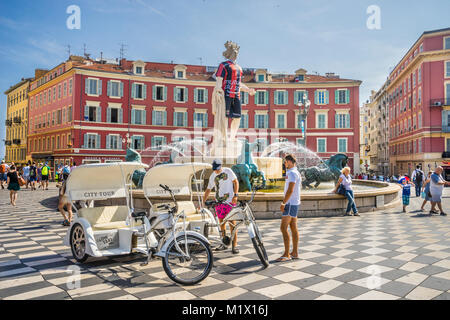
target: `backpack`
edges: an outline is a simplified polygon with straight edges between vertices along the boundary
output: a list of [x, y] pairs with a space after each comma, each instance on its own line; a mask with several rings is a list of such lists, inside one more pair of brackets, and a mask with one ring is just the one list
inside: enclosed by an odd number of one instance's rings
[[49, 167], [46, 166], [42, 167], [41, 174], [45, 176], [46, 175], [48, 175], [48, 168]]
[[419, 183], [423, 181], [423, 175], [422, 171], [418, 170], [420, 171], [416, 171], [416, 175], [415, 177], [417, 182]]
[[63, 169], [63, 174], [70, 174], [70, 168], [67, 166], [66, 165]]
[[0, 173], [5, 173], [6, 171], [6, 165], [5, 164], [1, 164], [0, 167]]

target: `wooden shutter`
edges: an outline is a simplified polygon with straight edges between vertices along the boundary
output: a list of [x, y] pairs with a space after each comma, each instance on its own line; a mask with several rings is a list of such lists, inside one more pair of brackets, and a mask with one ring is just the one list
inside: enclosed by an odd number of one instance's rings
[[134, 124], [135, 124], [135, 109], [132, 109], [131, 112], [131, 123]]
[[249, 102], [249, 94], [247, 91], [245, 94], [245, 103], [248, 104]]
[[151, 148], [153, 149], [155, 146], [155, 138], [153, 135], [151, 138]]
[[350, 114], [347, 114], [346, 117], [346, 128], [350, 128]]
[[278, 105], [278, 91], [275, 91], [274, 94], [274, 104], [277, 105]]
[[335, 128], [339, 128], [339, 122], [338, 115], [336, 112], [335, 117]]
[[268, 91], [264, 91], [264, 95], [265, 99], [264, 104], [266, 104], [267, 105], [269, 100], [269, 96]]
[[315, 92], [315, 96], [314, 101], [316, 105], [319, 104], [319, 93], [317, 89]]
[[184, 88], [184, 102], [187, 102], [188, 100], [188, 88]]
[[146, 111], [145, 108], [142, 112], [142, 124], [145, 125], [147, 123], [146, 118]]
[[124, 86], [123, 82], [120, 82], [119, 89], [120, 87], [120, 97], [123, 97], [124, 95]]
[[257, 91], [254, 96], [254, 102], [255, 104], [259, 104], [258, 100], [259, 92]]
[[123, 110], [121, 107], [118, 111], [118, 121], [119, 123], [123, 123]]
[[265, 122], [265, 128], [268, 128], [269, 127], [268, 123], [269, 117], [268, 119], [268, 114], [266, 114], [265, 116], [264, 114]]
[[208, 89], [204, 89], [204, 99], [205, 103], [208, 103]]
[[203, 122], [203, 127], [206, 128], [208, 127], [208, 114], [206, 113], [204, 113]]
[[111, 136], [109, 135], [107, 135], [106, 138], [106, 149], [111, 149], [111, 142], [110, 140]]
[[107, 96], [111, 96], [111, 81], [107, 81]]
[[335, 104], [339, 104], [339, 91], [337, 90], [335, 90]]
[[101, 113], [101, 107], [99, 106], [97, 107], [96, 108], [96, 122], [102, 122]]
[[325, 104], [329, 104], [329, 92], [327, 89], [325, 92]]
[[156, 93], [157, 89], [156, 85], [153, 85], [152, 88], [152, 99], [155, 100], [156, 100]]
[[166, 101], [167, 99], [167, 88], [168, 87], [164, 86], [163, 94], [164, 94], [163, 100]]
[[131, 87], [131, 98], [135, 99], [136, 95], [135, 92], [136, 94], [135, 89], [136, 87], [134, 83], [133, 83]]
[[119, 150], [122, 149], [122, 140], [120, 136], [118, 137], [117, 138], [117, 147]]
[[350, 91], [348, 88], [346, 91], [346, 104], [350, 103]]
[[98, 95], [102, 95], [102, 80], [98, 80]]
[[107, 118], [106, 122], [109, 122], [107, 123], [111, 122], [111, 108], [108, 107], [107, 110]]
[[196, 88], [194, 88], [194, 102], [197, 103], [198, 101], [198, 89]]
[[184, 112], [184, 121], [183, 126], [186, 126], [187, 128], [188, 124], [188, 112], [186, 112], [188, 111]]
[[298, 105], [299, 99], [299, 91], [294, 91], [294, 105]]
[[151, 123], [152, 125], [156, 125], [155, 118], [156, 120], [155, 112], [157, 111], [153, 110], [152, 111], [152, 119]]
[[97, 135], [96, 138], [96, 149], [101, 149], [101, 144], [100, 137], [101, 139], [100, 135]]
[[289, 94], [288, 96], [288, 92], [286, 89], [284, 92], [284, 104], [288, 105], [289, 104], [288, 100], [289, 100], [288, 98]]
[[147, 97], [147, 86], [145, 83], [143, 86], [143, 99], [145, 100]]
[[88, 148], [88, 135], [86, 134], [84, 134], [84, 143], [83, 148]]
[[166, 126], [167, 124], [167, 112], [165, 111], [163, 111], [163, 126]]
[[89, 106], [86, 105], [85, 107], [84, 118], [85, 116], [84, 120], [86, 121], [89, 121]]
[[174, 94], [174, 101], [178, 101], [177, 98], [177, 92], [179, 88], [174, 87], [173, 89], [174, 91], [173, 90]]

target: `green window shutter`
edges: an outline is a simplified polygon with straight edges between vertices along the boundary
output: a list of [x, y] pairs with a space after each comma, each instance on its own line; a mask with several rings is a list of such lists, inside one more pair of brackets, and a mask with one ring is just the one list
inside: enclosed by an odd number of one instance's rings
[[156, 100], [156, 85], [153, 85], [152, 88], [152, 99], [155, 100]]
[[141, 136], [143, 137], [140, 137], [141, 143], [141, 147], [144, 151], [146, 149], [145, 142], [145, 136]]
[[145, 108], [142, 112], [142, 123], [144, 126], [147, 122], [146, 117], [146, 111]]
[[187, 102], [189, 100], [188, 97], [188, 88], [185, 88], [184, 102]]
[[106, 149], [110, 149], [111, 148], [110, 139], [110, 135], [107, 135], [106, 138]]
[[164, 86], [163, 94], [164, 94], [163, 100], [166, 101], [167, 99], [167, 88], [168, 87]]
[[266, 104], [267, 105], [269, 100], [269, 96], [268, 91], [265, 91], [264, 94], [265, 99], [264, 104]]
[[274, 94], [274, 104], [277, 105], [278, 105], [278, 91], [275, 91]]
[[350, 103], [350, 91], [348, 88], [346, 91], [346, 104]]
[[89, 94], [89, 79], [86, 78], [85, 81], [85, 94]]
[[163, 125], [166, 126], [167, 124], [167, 113], [165, 110], [163, 113]]
[[339, 91], [337, 90], [335, 90], [335, 104], [339, 104]]
[[135, 124], [135, 109], [132, 109], [131, 112], [131, 123], [134, 124]]
[[107, 96], [111, 96], [111, 81], [107, 81]]
[[89, 120], [89, 106], [86, 105], [85, 108], [84, 116], [85, 116], [84, 120], [87, 121]]
[[346, 117], [346, 128], [350, 128], [350, 114], [347, 114]]
[[146, 99], [147, 97], [147, 86], [145, 83], [143, 86], [143, 99]]
[[165, 137], [163, 137], [162, 141], [162, 145], [167, 145], [167, 138]]
[[151, 124], [154, 125], [156, 124], [155, 120], [156, 118], [155, 114], [155, 110], [152, 110], [152, 119]]
[[155, 138], [153, 135], [151, 138], [151, 148], [154, 148], [155, 144]]
[[249, 94], [247, 91], [245, 94], [245, 103], [248, 104], [249, 102]]
[[249, 128], [249, 117], [247, 113], [245, 116], [245, 128]]
[[107, 118], [106, 122], [109, 122], [107, 123], [111, 122], [111, 108], [108, 107], [107, 110]]
[[208, 103], [208, 89], [204, 89], [204, 95], [205, 103]]
[[448, 118], [447, 113], [448, 111], [447, 110], [443, 110], [442, 113], [442, 127], [448, 126], [447, 125], [447, 116]]
[[99, 80], [98, 83], [98, 95], [102, 95], [102, 80]]
[[265, 117], [265, 128], [268, 128], [269, 126], [268, 122], [269, 118], [268, 119], [268, 114], [267, 114], [263, 117]]
[[135, 94], [135, 87], [136, 87], [134, 83], [133, 83], [131, 87], [131, 98], [135, 99], [136, 95]]
[[119, 84], [120, 90], [120, 97], [123, 97], [124, 95], [124, 86], [123, 82], [120, 82], [120, 86]]
[[299, 91], [294, 91], [294, 105], [298, 105], [299, 99]]
[[317, 90], [316, 89], [315, 94], [314, 102], [316, 105], [319, 104], [318, 94], [319, 96], [319, 94]]
[[186, 111], [184, 114], [184, 122], [183, 126], [186, 126], [187, 128], [188, 124], [188, 114]]
[[87, 148], [88, 146], [88, 135], [86, 134], [84, 134], [84, 141], [83, 148]]
[[118, 139], [118, 144], [117, 142], [118, 148], [118, 149], [122, 149], [122, 140], [119, 136], [117, 139]]
[[329, 104], [329, 92], [327, 89], [325, 92], [325, 104]]
[[204, 122], [203, 127], [207, 128], [208, 126], [208, 115], [209, 114], [205, 113], [203, 119]]
[[174, 87], [173, 89], [174, 97], [174, 101], [178, 101], [177, 98], [177, 94], [178, 88]]
[[338, 114], [335, 114], [335, 128], [338, 128], [339, 127], [339, 123]]
[[118, 121], [119, 123], [123, 123], [123, 110], [121, 107], [119, 110], [119, 117]]
[[197, 103], [198, 99], [197, 100], [198, 96], [198, 89], [196, 88], [194, 88], [194, 102]]
[[257, 128], [258, 128], [257, 125], [258, 125], [257, 122], [257, 114], [255, 114], [254, 117], [254, 127]]
[[96, 122], [102, 122], [101, 112], [101, 108], [100, 106], [96, 108], [96, 118], [97, 116]]
[[289, 103], [289, 95], [287, 90], [285, 90], [284, 93], [284, 100], [286, 101], [284, 101], [287, 106]]
[[259, 104], [258, 99], [258, 97], [259, 95], [257, 91], [256, 94], [254, 96], [254, 102], [255, 104]]
[[101, 149], [101, 139], [100, 141], [101, 136], [99, 135], [97, 135], [96, 138], [96, 147], [97, 149]]

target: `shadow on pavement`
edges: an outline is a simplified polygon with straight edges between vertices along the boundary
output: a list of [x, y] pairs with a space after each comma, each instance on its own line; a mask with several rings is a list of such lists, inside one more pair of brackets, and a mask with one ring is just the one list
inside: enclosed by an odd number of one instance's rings
[[54, 196], [54, 197], [47, 198], [41, 201], [40, 202], [41, 205], [49, 209], [52, 209], [57, 210], [58, 208], [58, 201], [59, 197], [58, 196]]

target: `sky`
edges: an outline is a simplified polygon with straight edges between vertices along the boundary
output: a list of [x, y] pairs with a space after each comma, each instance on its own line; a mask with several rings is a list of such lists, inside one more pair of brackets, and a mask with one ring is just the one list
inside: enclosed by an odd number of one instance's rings
[[[125, 58], [148, 61], [211, 65], [215, 67], [222, 59], [223, 45], [228, 39], [236, 42], [241, 46], [238, 62], [242, 67], [255, 68], [266, 68], [271, 72], [293, 73], [299, 68], [305, 68], [310, 73], [334, 72], [344, 78], [361, 80], [360, 95], [360, 105], [369, 98], [371, 90], [378, 90], [384, 82], [392, 69], [424, 31], [449, 27], [450, 0], [415, 1], [395, 0], [238, 0], [64, 0], [0, 0], [0, 87], [2, 94], [0, 101], [0, 159], [4, 156], [6, 97], [3, 93], [22, 78], [33, 77], [35, 68], [51, 68], [68, 58], [68, 44], [71, 48], [71, 54], [82, 55], [86, 45], [86, 52], [97, 59], [103, 51], [103, 58], [119, 58], [121, 44], [125, 44]], [[71, 15], [65, 11], [72, 5], [80, 7], [80, 29], [69, 29], [66, 22]], [[366, 11], [371, 4], [379, 7], [380, 29], [367, 28], [367, 21], [373, 14]]]

